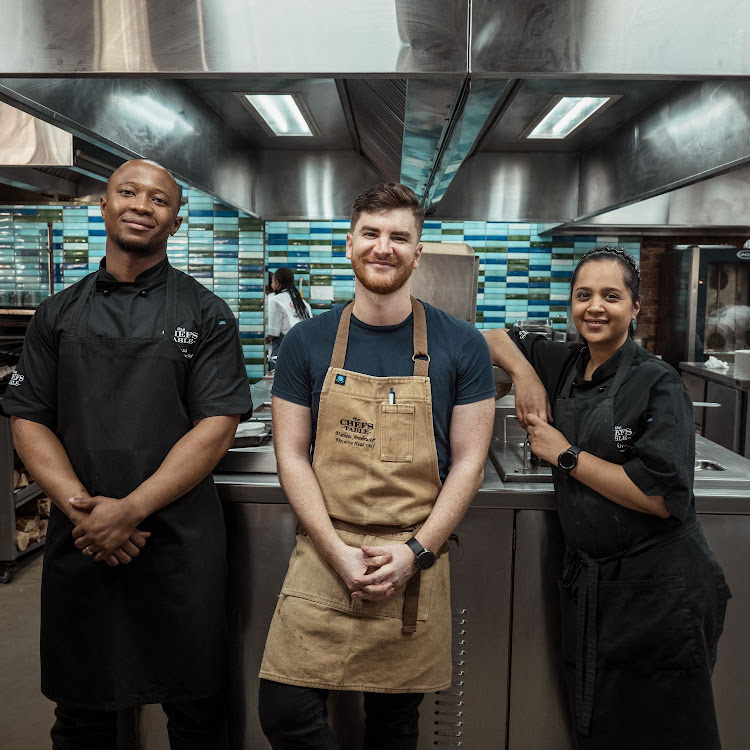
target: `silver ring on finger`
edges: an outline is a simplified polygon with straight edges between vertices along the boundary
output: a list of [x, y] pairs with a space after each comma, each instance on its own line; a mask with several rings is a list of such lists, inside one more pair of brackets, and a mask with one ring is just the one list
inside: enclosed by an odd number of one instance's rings
[[91, 550], [89, 546], [86, 546], [83, 550], [83, 554], [87, 556], [93, 556], [95, 553]]

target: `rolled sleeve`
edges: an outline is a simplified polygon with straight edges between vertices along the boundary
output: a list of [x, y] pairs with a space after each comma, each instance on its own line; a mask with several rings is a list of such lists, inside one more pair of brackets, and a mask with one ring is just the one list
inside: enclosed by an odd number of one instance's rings
[[559, 342], [551, 341], [541, 334], [531, 333], [514, 327], [507, 332], [511, 339], [517, 346], [534, 369], [545, 388], [551, 401], [557, 397], [556, 388], [559, 383], [560, 376], [571, 356], [581, 347], [577, 344], [572, 342]]
[[22, 354], [3, 399], [2, 410], [8, 416], [14, 416], [42, 424], [53, 431], [57, 430], [57, 388], [58, 354], [54, 333], [47, 319], [48, 308], [45, 300], [40, 306], [30, 321], [24, 341]]
[[304, 337], [305, 326], [304, 322], [293, 327], [285, 336], [281, 344], [274, 373], [274, 383], [272, 389], [272, 395], [299, 405], [312, 407], [312, 384], [309, 358]]
[[488, 346], [485, 339], [477, 330], [472, 328], [467, 339], [461, 349], [457, 364], [456, 405], [461, 405], [473, 403], [489, 398], [494, 398], [496, 394], [492, 364]]
[[663, 495], [667, 511], [678, 520], [685, 520], [692, 504], [695, 445], [692, 406], [689, 396], [676, 375], [666, 372], [650, 390], [648, 406], [643, 418], [642, 427], [633, 447], [633, 458], [624, 464], [625, 473], [644, 494], [652, 496]]
[[201, 341], [191, 363], [187, 388], [187, 405], [192, 420], [210, 417], [237, 414], [245, 415], [252, 410], [252, 402], [243, 357], [237, 322], [228, 307], [222, 303], [208, 313], [201, 328]]

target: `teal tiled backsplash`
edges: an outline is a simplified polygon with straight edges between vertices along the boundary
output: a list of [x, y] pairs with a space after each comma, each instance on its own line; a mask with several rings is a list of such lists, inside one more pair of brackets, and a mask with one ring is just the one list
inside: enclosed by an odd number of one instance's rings
[[[570, 279], [575, 263], [583, 254], [598, 244], [619, 244], [639, 259], [640, 243], [639, 238], [592, 236], [539, 236], [537, 223], [426, 221], [421, 239], [425, 242], [466, 242], [480, 258], [477, 310], [477, 328], [490, 328], [510, 325], [523, 318], [552, 318], [557, 329], [565, 329]], [[350, 264], [345, 255], [345, 241], [349, 221], [311, 222], [302, 221], [270, 222], [266, 223], [266, 261], [269, 271], [284, 265], [293, 268], [305, 295], [316, 313], [329, 309], [331, 305], [352, 298], [354, 289], [354, 279]]]
[[[168, 252], [171, 263], [178, 269], [190, 274], [226, 301], [238, 319], [248, 377], [255, 380], [263, 375], [264, 240], [262, 221], [240, 213], [195, 190], [188, 190], [180, 214], [184, 218], [181, 227], [169, 243]], [[47, 222], [52, 223], [53, 239], [54, 290], [58, 291], [69, 286], [96, 269], [105, 253], [106, 234], [98, 206], [48, 205], [0, 206], [0, 303], [7, 305], [29, 307], [37, 305], [48, 293]]]
[[[354, 276], [344, 251], [349, 222], [343, 220], [264, 222], [231, 209], [198, 191], [188, 190], [182, 210], [183, 224], [168, 246], [172, 265], [198, 279], [225, 300], [238, 318], [248, 376], [254, 381], [263, 374], [263, 318], [265, 271], [287, 265], [295, 271], [299, 286], [317, 314], [354, 296]], [[621, 244], [638, 259], [641, 247], [638, 238], [582, 236], [539, 236], [535, 223], [425, 221], [423, 242], [467, 242], [480, 258], [477, 321], [478, 328], [505, 326], [523, 318], [552, 318], [556, 328], [565, 328], [570, 277], [577, 258], [597, 244]], [[98, 206], [55, 205], [0, 207], [0, 302], [17, 306], [35, 306], [47, 293], [47, 221], [53, 224], [54, 290], [59, 291], [96, 269], [105, 252], [105, 232]]]

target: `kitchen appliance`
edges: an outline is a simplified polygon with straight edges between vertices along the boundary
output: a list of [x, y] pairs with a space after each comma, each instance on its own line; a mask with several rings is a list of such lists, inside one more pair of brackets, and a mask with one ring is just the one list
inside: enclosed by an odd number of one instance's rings
[[731, 362], [737, 349], [750, 349], [750, 250], [730, 246], [696, 245], [677, 245], [663, 255], [660, 274], [661, 310], [661, 324], [656, 327], [657, 349], [668, 363], [676, 367], [682, 362], [703, 362], [710, 354]]

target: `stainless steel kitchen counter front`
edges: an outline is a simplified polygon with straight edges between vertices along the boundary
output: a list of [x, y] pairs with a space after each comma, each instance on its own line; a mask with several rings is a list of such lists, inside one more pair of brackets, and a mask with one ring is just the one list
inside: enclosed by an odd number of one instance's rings
[[[551, 483], [504, 484], [490, 461], [486, 462], [484, 483], [459, 528], [460, 547], [452, 549], [452, 604], [454, 624], [454, 686], [444, 694], [426, 696], [421, 711], [419, 750], [437, 746], [521, 750], [565, 750], [574, 748], [559, 665], [559, 621], [556, 580], [560, 573], [563, 546]], [[232, 750], [268, 749], [257, 719], [257, 675], [266, 634], [294, 542], [296, 521], [274, 474], [218, 474], [214, 476], [225, 508], [229, 542], [229, 615], [232, 655], [232, 672], [229, 698]], [[724, 569], [734, 597], [730, 603], [713, 683], [724, 750], [746, 748], [743, 699], [748, 689], [750, 650], [745, 634], [750, 630], [750, 579], [746, 574], [747, 551], [750, 547], [750, 492], [736, 484], [699, 478], [695, 501], [707, 538]], [[358, 693], [333, 694], [329, 711], [343, 750], [361, 749], [362, 703]], [[700, 454], [726, 464], [735, 454], [702, 440]], [[142, 735], [144, 750], [161, 750], [167, 746], [148, 741], [149, 725], [163, 720], [156, 711], [147, 713]]]

